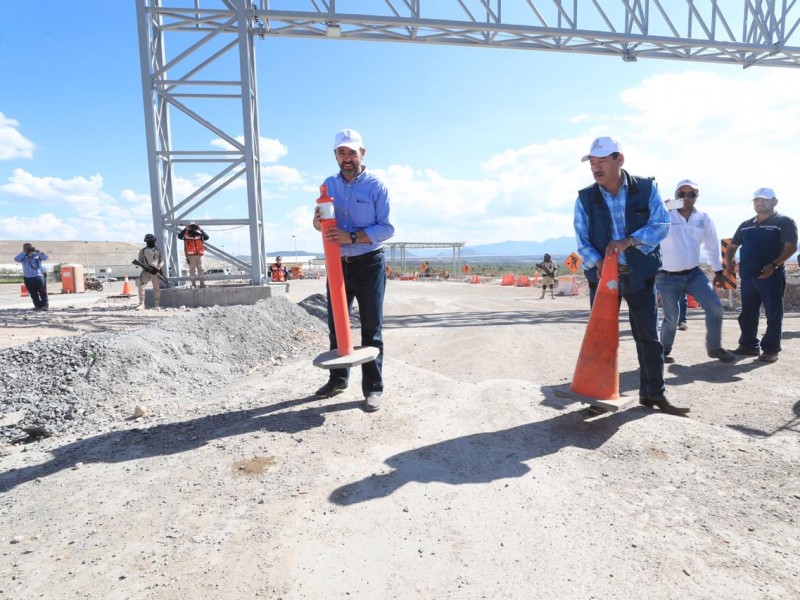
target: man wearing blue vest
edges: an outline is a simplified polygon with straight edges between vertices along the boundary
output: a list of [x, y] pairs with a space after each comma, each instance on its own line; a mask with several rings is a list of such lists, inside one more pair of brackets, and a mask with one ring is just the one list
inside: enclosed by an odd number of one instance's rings
[[[654, 283], [656, 274], [661, 266], [660, 243], [669, 233], [669, 215], [653, 179], [633, 176], [623, 169], [624, 159], [620, 143], [612, 137], [599, 137], [593, 141], [589, 154], [581, 158], [582, 162], [589, 161], [592, 174], [596, 183], [579, 191], [574, 213], [574, 224], [578, 245], [578, 253], [582, 258], [586, 276], [590, 284], [590, 303], [592, 303], [606, 253], [614, 255], [619, 265], [619, 294], [627, 303], [631, 328], [636, 347], [640, 370], [639, 403], [650, 408], [656, 407], [665, 413], [682, 416], [691, 410], [671, 405], [665, 394], [663, 347], [658, 339], [657, 324], [658, 309]], [[604, 410], [591, 407], [591, 411], [600, 412]]]
[[[741, 312], [738, 318], [741, 333], [738, 347], [733, 353], [742, 356], [757, 356], [760, 361], [770, 363], [776, 362], [781, 348], [781, 341], [786, 279], [784, 264], [797, 250], [798, 233], [795, 221], [774, 211], [778, 201], [772, 188], [760, 188], [754, 192], [753, 202], [756, 216], [742, 223], [737, 229], [726, 251], [725, 264], [728, 277], [734, 277], [733, 262], [737, 249], [741, 248], [739, 265], [741, 300]], [[767, 325], [766, 330], [760, 342], [757, 335], [762, 303], [765, 311]]]

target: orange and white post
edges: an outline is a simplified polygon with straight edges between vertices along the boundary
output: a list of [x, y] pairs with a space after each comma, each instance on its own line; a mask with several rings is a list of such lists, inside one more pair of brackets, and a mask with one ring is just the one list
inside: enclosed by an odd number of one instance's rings
[[358, 365], [377, 359], [379, 349], [369, 346], [353, 347], [345, 285], [339, 243], [328, 239], [327, 233], [336, 227], [333, 198], [328, 195], [326, 185], [321, 185], [317, 205], [320, 210], [320, 228], [323, 240], [329, 294], [336, 339], [337, 349], [326, 352], [314, 359], [313, 364], [318, 367], [328, 369], [344, 368]]

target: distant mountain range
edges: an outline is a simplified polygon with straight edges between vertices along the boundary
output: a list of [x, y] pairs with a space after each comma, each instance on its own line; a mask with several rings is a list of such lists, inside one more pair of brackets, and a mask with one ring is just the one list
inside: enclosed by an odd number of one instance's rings
[[[561, 237], [546, 240], [541, 242], [533, 241], [507, 241], [473, 246], [469, 245], [462, 247], [460, 253], [461, 257], [477, 257], [482, 256], [489, 257], [496, 256], [500, 257], [521, 256], [543, 256], [544, 252], [556, 256], [567, 256], [577, 249], [575, 237]], [[435, 249], [415, 249], [407, 251], [407, 256], [426, 258], [433, 258], [437, 257], [446, 258], [452, 257], [452, 250], [437, 248]]]
[[[541, 242], [533, 241], [515, 241], [511, 240], [483, 245], [467, 245], [461, 248], [460, 253], [461, 257], [488, 257], [541, 256], [545, 253], [561, 257], [567, 256], [577, 249], [575, 237], [561, 237], [546, 240]], [[439, 248], [428, 249], [414, 248], [406, 251], [406, 256], [416, 258], [439, 258], [448, 259], [452, 257], [452, 250]], [[295, 255], [294, 251], [284, 252], [278, 252], [268, 251], [267, 256], [281, 256], [286, 260], [293, 260]], [[316, 254], [298, 250], [297, 257], [324, 256], [322, 252]]]

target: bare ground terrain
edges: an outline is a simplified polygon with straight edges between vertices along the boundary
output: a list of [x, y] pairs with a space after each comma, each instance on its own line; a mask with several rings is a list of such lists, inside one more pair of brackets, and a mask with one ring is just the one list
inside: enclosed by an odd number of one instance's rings
[[[50, 313], [33, 313], [17, 288], [0, 290], [0, 353], [19, 361], [50, 356], [49, 345], [98, 340], [94, 366], [72, 382], [89, 410], [71, 417], [55, 435], [26, 443], [0, 443], [0, 598], [169, 599], [177, 598], [574, 599], [649, 598], [782, 599], [800, 596], [800, 313], [787, 313], [781, 359], [773, 365], [749, 359], [727, 366], [705, 356], [702, 310], [690, 311], [688, 331], [678, 333], [666, 379], [672, 402], [693, 408], [688, 419], [638, 407], [590, 419], [581, 404], [557, 397], [554, 390], [571, 382], [588, 315], [585, 296], [537, 300], [540, 290], [453, 282], [389, 281], [385, 323], [387, 403], [377, 414], [362, 411], [358, 369], [347, 392], [325, 401], [311, 395], [327, 376], [310, 362], [327, 348], [323, 326], [295, 303], [325, 291], [323, 279], [291, 282], [288, 300], [259, 308], [135, 311], [130, 300], [110, 298], [122, 288], [52, 299]], [[623, 303], [619, 365], [621, 393], [636, 397], [638, 377], [635, 351]], [[727, 347], [735, 347], [739, 329], [733, 311], [727, 312], [722, 335]], [[29, 383], [39, 404], [52, 399]], [[14, 411], [5, 397], [1, 418]], [[41, 367], [44, 380], [57, 365]], [[145, 416], [132, 418], [138, 404]]]

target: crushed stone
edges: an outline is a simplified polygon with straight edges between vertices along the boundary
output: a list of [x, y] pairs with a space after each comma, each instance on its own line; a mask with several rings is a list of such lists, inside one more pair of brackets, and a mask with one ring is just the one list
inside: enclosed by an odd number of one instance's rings
[[282, 296], [245, 306], [217, 306], [180, 314], [125, 333], [91, 333], [72, 337], [43, 339], [25, 345], [0, 350], [0, 399], [0, 441], [20, 440], [25, 431], [43, 431], [50, 435], [68, 431], [80, 434], [95, 430], [98, 424], [118, 418], [128, 405], [144, 404], [151, 400], [181, 400], [203, 395], [257, 369], [266, 374], [285, 360], [308, 356], [328, 346], [327, 327], [318, 314], [310, 313]]

